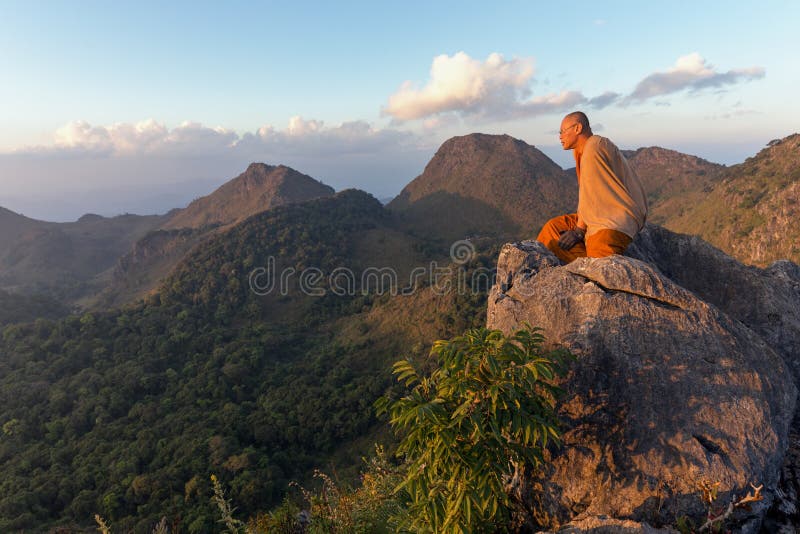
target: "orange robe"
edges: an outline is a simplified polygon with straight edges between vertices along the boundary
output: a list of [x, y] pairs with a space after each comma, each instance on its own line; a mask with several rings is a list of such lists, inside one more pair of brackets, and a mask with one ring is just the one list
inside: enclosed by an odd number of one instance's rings
[[[585, 142], [580, 160], [576, 159], [576, 172], [578, 177], [579, 197], [577, 213], [553, 218], [545, 224], [537, 239], [563, 261], [568, 263], [579, 257], [602, 257], [614, 254], [622, 254], [645, 222], [648, 208], [645, 193], [641, 181], [614, 144], [605, 137], [593, 135]], [[557, 246], [560, 234], [579, 226], [587, 229], [585, 240], [566, 251]]]

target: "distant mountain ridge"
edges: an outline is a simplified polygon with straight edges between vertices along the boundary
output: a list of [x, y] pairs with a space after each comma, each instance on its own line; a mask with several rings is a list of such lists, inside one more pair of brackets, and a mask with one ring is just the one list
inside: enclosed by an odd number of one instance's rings
[[279, 205], [303, 201], [334, 194], [335, 190], [313, 178], [284, 165], [272, 166], [261, 163], [252, 163], [242, 174], [224, 184], [210, 194], [193, 201], [185, 208], [175, 213], [161, 228], [165, 229], [188, 228], [199, 228], [210, 225], [227, 225], [241, 221], [252, 215]]
[[623, 154], [642, 180], [643, 184], [648, 195], [648, 200], [653, 204], [673, 195], [691, 190], [701, 190], [717, 180], [725, 169], [724, 165], [713, 163], [699, 157], [660, 147], [654, 146], [640, 148], [636, 150], [622, 150]]
[[241, 174], [205, 197], [199, 198], [183, 209], [175, 209], [164, 215], [142, 216], [127, 214], [109, 218], [87, 213], [75, 222], [59, 223], [35, 220], [0, 207], [0, 288], [23, 294], [47, 294], [68, 302], [90, 307], [119, 305], [153, 288], [181, 257], [215, 228], [230, 226], [260, 212], [280, 205], [333, 195], [334, 189], [304, 174], [283, 165], [273, 166], [254, 162]]
[[469, 235], [482, 235], [532, 237], [548, 218], [575, 208], [577, 201], [575, 182], [553, 161], [533, 146], [507, 135], [474, 134], [452, 138], [442, 144], [421, 175], [408, 184], [386, 207], [401, 216], [413, 231], [448, 239], [459, 239]]
[[0, 207], [0, 249], [7, 247], [17, 239], [21, 233], [37, 228], [43, 228], [56, 223], [50, 223], [29, 218], [13, 211]]
[[800, 263], [800, 233], [797, 222], [800, 211], [800, 134], [795, 134], [774, 140], [756, 155], [739, 164], [726, 168], [712, 188], [695, 202], [681, 202], [680, 209], [664, 214], [664, 226], [674, 231], [698, 235], [743, 262], [762, 266], [779, 259], [787, 259]]
[[126, 252], [132, 243], [163, 222], [163, 216], [143, 216], [127, 214], [114, 217], [85, 216], [74, 222], [58, 223], [34, 220], [5, 209], [0, 208], [0, 289], [23, 294], [43, 294], [69, 302], [76, 302], [97, 290], [97, 285], [104, 283], [96, 278], [113, 266], [117, 258]]

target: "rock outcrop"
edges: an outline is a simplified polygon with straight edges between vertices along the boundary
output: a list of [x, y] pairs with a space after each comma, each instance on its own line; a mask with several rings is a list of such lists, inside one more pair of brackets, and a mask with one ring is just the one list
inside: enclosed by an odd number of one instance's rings
[[[744, 265], [698, 237], [675, 233], [658, 226], [648, 224], [636, 238], [626, 254], [649, 262], [671, 279], [706, 301], [715, 305], [730, 316], [740, 321], [760, 335], [784, 360], [793, 373], [796, 385], [800, 385], [800, 266], [790, 261], [780, 259], [765, 269]], [[767, 517], [770, 532], [796, 532], [790, 525], [800, 524], [800, 413], [796, 413], [789, 432], [789, 447], [783, 464], [775, 502]]]
[[[749, 517], [751, 530], [759, 523], [774, 496], [786, 447], [797, 391], [785, 361], [758, 333], [658, 272], [668, 264], [662, 257], [660, 268], [632, 257], [585, 258], [563, 267], [540, 243], [505, 244], [498, 261], [497, 282], [489, 297], [488, 326], [509, 333], [526, 322], [541, 327], [550, 343], [570, 349], [578, 358], [563, 386], [566, 393], [558, 409], [564, 425], [563, 446], [551, 451], [547, 468], [528, 481], [529, 522], [550, 528], [593, 517], [606, 517], [663, 525], [670, 524], [681, 514], [699, 521], [705, 511], [697, 488], [700, 481], [718, 482], [722, 501], [745, 494], [752, 484], [763, 484], [765, 500], [757, 504]], [[638, 252], [644, 257], [648, 247], [641, 243]]]

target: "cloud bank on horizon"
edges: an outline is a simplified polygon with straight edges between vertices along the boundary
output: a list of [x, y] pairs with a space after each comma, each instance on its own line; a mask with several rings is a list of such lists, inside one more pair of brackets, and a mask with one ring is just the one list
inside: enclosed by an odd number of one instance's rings
[[391, 128], [377, 129], [364, 121], [354, 121], [326, 127], [324, 121], [303, 119], [299, 116], [293, 116], [284, 130], [267, 125], [241, 135], [232, 130], [221, 127], [208, 127], [196, 122], [185, 122], [171, 129], [151, 118], [137, 123], [118, 123], [106, 126], [92, 125], [83, 120], [73, 121], [56, 130], [53, 144], [20, 148], [9, 154], [19, 157], [57, 157], [61, 156], [114, 157], [142, 155], [157, 156], [195, 156], [238, 155], [250, 157], [265, 153], [293, 155], [313, 153], [323, 157], [380, 152], [390, 146], [414, 149], [418, 140], [412, 133]]
[[51, 145], [27, 147], [0, 156], [0, 175], [7, 177], [0, 195], [0, 205], [34, 218], [57, 221], [74, 220], [86, 212], [113, 215], [129, 212], [141, 214], [164, 213], [175, 207], [182, 207], [240, 173], [253, 161], [288, 165], [318, 179], [339, 190], [355, 186], [381, 197], [392, 194], [419, 172], [432, 154], [434, 147], [412, 133], [389, 128], [378, 130], [362, 120], [329, 126], [318, 120], [306, 120], [296, 115], [283, 130], [268, 125], [240, 135], [232, 130], [189, 122], [170, 128], [152, 119], [139, 122], [97, 126], [84, 121], [74, 121], [58, 129]]

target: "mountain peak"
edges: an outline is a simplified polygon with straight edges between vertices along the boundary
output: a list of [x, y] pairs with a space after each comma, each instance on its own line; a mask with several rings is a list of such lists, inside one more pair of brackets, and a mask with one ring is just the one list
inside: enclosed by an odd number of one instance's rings
[[[277, 166], [268, 165], [262, 162], [251, 162], [248, 166], [245, 173], [254, 172], [260, 170], [264, 170], [268, 171], [277, 168]], [[278, 165], [281, 166], [283, 165]]]
[[740, 163], [726, 168], [698, 194], [688, 198], [677, 197], [672, 201], [673, 209], [664, 211], [661, 218], [670, 230], [696, 234], [742, 261], [763, 266], [780, 259], [789, 259], [796, 262], [800, 260], [800, 247], [796, 238], [796, 224], [800, 203], [800, 134], [795, 134], [771, 141], [757, 154]]
[[98, 221], [104, 219], [104, 217], [98, 214], [91, 213], [87, 213], [83, 215], [75, 222], [81, 223]]
[[711, 166], [721, 168], [725, 166], [717, 164], [696, 156], [683, 153], [678, 151], [657, 146], [650, 146], [648, 147], [641, 147], [635, 150], [623, 150], [622, 153], [628, 160], [634, 160], [643, 163], [664, 163], [689, 165], [700, 166]]
[[691, 191], [695, 192], [709, 189], [720, 177], [726, 166], [714, 163], [696, 156], [657, 146], [639, 148], [635, 150], [622, 150], [623, 154], [641, 179], [646, 190], [651, 204], [651, 220], [661, 220], [663, 216], [661, 202], [667, 201], [677, 195], [681, 195]]
[[52, 226], [55, 223], [50, 223], [33, 219], [8, 209], [0, 207], [0, 249], [4, 249], [10, 246], [19, 236], [28, 231]]
[[224, 184], [211, 194], [197, 199], [171, 217], [163, 228], [198, 228], [210, 225], [228, 225], [242, 220], [252, 215], [279, 205], [303, 201], [334, 194], [334, 189], [304, 174], [284, 165], [271, 166], [264, 163], [255, 162], [250, 164], [242, 174]]
[[534, 146], [506, 134], [497, 135], [478, 133], [474, 133], [466, 135], [453, 137], [443, 143], [429, 165], [441, 164], [445, 159], [448, 164], [459, 164], [463, 165], [478, 164], [484, 159], [499, 154], [507, 156], [520, 156], [539, 165], [551, 166], [559, 168], [556, 164]]
[[533, 146], [507, 135], [472, 134], [454, 137], [444, 142], [421, 174], [406, 186], [398, 197], [388, 204], [389, 209], [401, 213], [411, 226], [428, 234], [450, 239], [461, 238], [465, 235], [523, 235], [528, 236], [538, 230], [547, 217], [573, 210], [576, 203], [576, 185], [558, 165]]
[[515, 138], [507, 134], [488, 134], [476, 132], [460, 136], [455, 136], [445, 141], [440, 148], [440, 150], [462, 145], [475, 146], [495, 146], [501, 144], [520, 144], [524, 146], [530, 146], [523, 141]]

